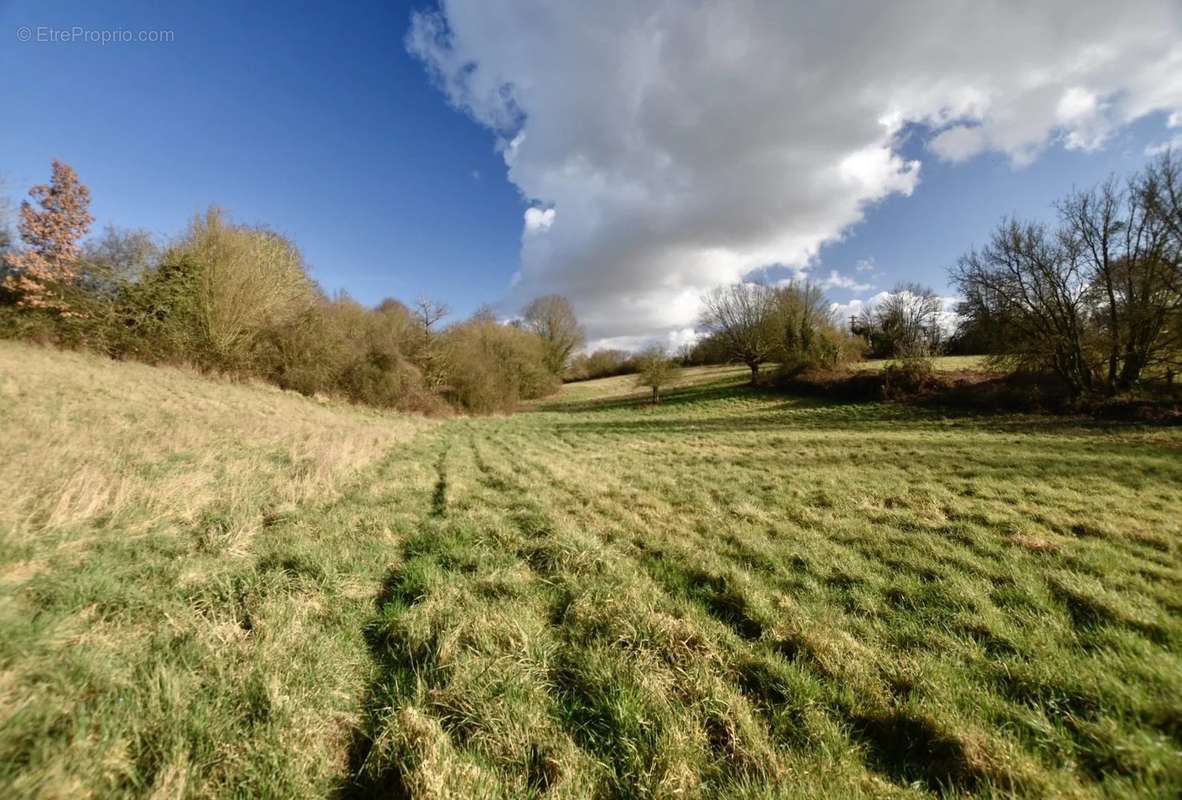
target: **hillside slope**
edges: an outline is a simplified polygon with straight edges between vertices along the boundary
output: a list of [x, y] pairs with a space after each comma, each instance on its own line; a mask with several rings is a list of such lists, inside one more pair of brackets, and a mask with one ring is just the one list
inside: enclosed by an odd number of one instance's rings
[[[34, 351], [7, 350], [3, 386], [45, 386], [40, 396], [5, 388], [4, 434], [42, 418], [72, 434], [33, 440], [45, 456], [81, 447], [94, 464], [150, 463], [125, 472], [133, 501], [53, 520], [53, 491], [31, 492], [0, 556], [0, 795], [204, 797], [920, 797], [956, 793], [1060, 797], [1175, 796], [1182, 785], [1182, 623], [1177, 593], [1182, 584], [1182, 430], [1089, 425], [1056, 417], [947, 417], [909, 407], [802, 400], [743, 387], [742, 371], [690, 370], [659, 407], [647, 406], [629, 378], [582, 383], [518, 416], [427, 422], [374, 415], [265, 390], [215, 383], [199, 390], [191, 376]], [[151, 481], [180, 463], [199, 466], [242, 439], [249, 467], [213, 476], [204, 510], [171, 515], [153, 510]], [[326, 425], [323, 448], [356, 435], [352, 466], [301, 498], [284, 447]], [[179, 437], [188, 456], [158, 455], [177, 418], [159, 416], [177, 394], [217, 431], [203, 451], [197, 430]], [[258, 515], [221, 517], [220, 497], [229, 492]], [[25, 464], [4, 478], [44, 474], [23, 448], [5, 451]], [[127, 451], [115, 425], [148, 433]], [[163, 478], [161, 496], [185, 497]]]

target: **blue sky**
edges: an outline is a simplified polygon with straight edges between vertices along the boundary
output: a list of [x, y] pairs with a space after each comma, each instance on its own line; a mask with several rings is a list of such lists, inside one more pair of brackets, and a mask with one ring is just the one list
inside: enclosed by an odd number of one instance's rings
[[[321, 12], [290, 12], [290, 4], [146, 3], [22, 3], [0, 3], [0, 102], [8, 122], [0, 128], [0, 171], [14, 196], [47, 179], [51, 158], [72, 164], [92, 190], [96, 229], [106, 224], [146, 228], [163, 235], [176, 235], [194, 213], [213, 203], [225, 207], [240, 221], [266, 224], [294, 238], [326, 289], [343, 289], [365, 302], [424, 294], [445, 298], [462, 312], [501, 295], [516, 265], [524, 200], [504, 178], [505, 168], [486, 131], [449, 107], [402, 45], [411, 10], [407, 4], [371, 3], [352, 11], [325, 3]], [[13, 32], [21, 25], [175, 31], [173, 44], [18, 43]]]
[[[1002, 215], [1049, 216], [1051, 202], [1069, 189], [1138, 168], [1148, 146], [1168, 138], [1169, 105], [1116, 118], [1085, 147], [1052, 123], [1035, 133], [1037, 157], [1015, 156], [1029, 144], [989, 116], [1004, 101], [968, 99], [960, 113], [943, 112], [895, 131], [885, 145], [871, 132], [856, 146], [896, 155], [900, 162], [876, 173], [859, 195], [799, 227], [772, 220], [758, 232], [737, 218], [729, 229], [724, 210], [737, 204], [720, 193], [718, 215], [701, 199], [730, 172], [707, 125], [740, 142], [747, 135], [725, 116], [697, 121], [692, 131], [723, 171], [710, 172], [648, 115], [661, 108], [661, 121], [679, 117], [684, 107], [665, 107], [666, 92], [649, 94], [642, 113], [612, 115], [613, 93], [586, 62], [563, 63], [578, 54], [579, 40], [562, 41], [578, 19], [538, 21], [538, 16], [480, 18], [493, 5], [454, 0], [435, 21], [451, 37], [442, 45], [428, 37], [413, 56], [405, 44], [414, 11], [433, 12], [432, 3], [293, 4], [0, 2], [0, 101], [7, 123], [0, 128], [0, 173], [13, 200], [47, 177], [53, 157], [72, 164], [92, 190], [96, 230], [109, 223], [176, 236], [195, 212], [217, 203], [241, 221], [266, 224], [296, 240], [321, 284], [368, 302], [425, 295], [445, 300], [461, 315], [495, 301], [507, 312], [530, 292], [565, 290], [588, 316], [595, 338], [674, 335], [692, 321], [693, 299], [707, 283], [770, 253], [821, 279], [836, 270], [843, 279], [875, 288], [829, 290], [836, 303], [867, 297], [902, 280], [916, 280], [949, 294], [944, 271], [967, 246], [982, 242]], [[602, 200], [604, 185], [618, 198], [640, 182], [648, 205], [663, 207], [667, 174], [646, 176], [643, 149], [620, 156], [616, 144], [643, 126], [675, 163], [697, 197], [653, 220]], [[170, 30], [174, 41], [162, 43], [19, 42], [20, 28]], [[807, 219], [812, 195], [787, 195], [782, 186], [810, 181], [789, 168], [746, 193], [755, 208]], [[996, 141], [968, 157], [938, 158], [932, 139], [963, 115]], [[514, 100], [526, 116], [524, 129], [498, 125], [499, 100], [480, 93], [485, 78], [522, 87]], [[556, 209], [554, 228], [523, 237], [523, 213], [531, 206]], [[686, 265], [696, 264], [699, 249], [734, 252], [726, 263], [679, 268], [667, 253], [686, 253]], [[622, 42], [632, 20], [596, 18], [613, 42], [617, 25]], [[696, 85], [684, 103], [710, 109], [719, 101]], [[693, 27], [678, 16], [670, 25], [694, 51]], [[504, 142], [520, 132], [520, 157], [508, 167]], [[1064, 80], [1063, 87], [1103, 83], [1092, 73]], [[566, 70], [568, 84], [547, 92], [547, 81]], [[789, 103], [783, 115], [798, 119], [809, 112]], [[756, 85], [763, 77], [738, 71], [734, 79]], [[596, 225], [574, 226], [574, 216], [597, 219]], [[796, 127], [769, 127], [790, 138]], [[564, 93], [589, 102], [570, 107]], [[965, 87], [979, 86], [966, 66]], [[662, 302], [678, 313], [652, 312]], [[898, 165], [919, 161], [917, 174]], [[597, 116], [578, 118], [582, 104]]]

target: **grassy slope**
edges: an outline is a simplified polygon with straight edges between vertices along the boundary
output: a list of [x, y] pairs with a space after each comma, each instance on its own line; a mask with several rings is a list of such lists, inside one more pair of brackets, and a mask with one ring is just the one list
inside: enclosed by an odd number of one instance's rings
[[[658, 409], [636, 404], [629, 378], [583, 383], [527, 414], [426, 426], [319, 406], [275, 393], [220, 386], [246, 405], [275, 397], [328, 417], [402, 426], [388, 452], [325, 494], [266, 516], [250, 537], [209, 537], [201, 517], [155, 522], [33, 518], [5, 538], [0, 631], [0, 784], [22, 793], [327, 795], [500, 796], [921, 796], [950, 788], [1062, 796], [1175, 795], [1182, 786], [1182, 547], [1182, 431], [1084, 426], [1054, 418], [950, 418], [881, 404], [825, 405], [745, 390], [741, 371], [692, 372]], [[43, 403], [6, 404], [5, 438]], [[0, 372], [27, 381], [28, 365], [4, 360]]]
[[[937, 372], [982, 372], [987, 370], [987, 358], [983, 356], [969, 355], [971, 356], [938, 356], [931, 359], [933, 370]], [[880, 371], [890, 364], [897, 362], [893, 359], [875, 359], [853, 363], [848, 366], [855, 371]]]

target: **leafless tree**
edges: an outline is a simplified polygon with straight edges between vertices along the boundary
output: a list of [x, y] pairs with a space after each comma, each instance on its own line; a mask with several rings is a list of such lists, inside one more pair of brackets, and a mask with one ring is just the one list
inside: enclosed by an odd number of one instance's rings
[[952, 278], [966, 298], [961, 311], [993, 340], [1002, 343], [1003, 357], [1019, 365], [1049, 368], [1065, 380], [1075, 393], [1095, 392], [1114, 393], [1133, 387], [1152, 366], [1168, 372], [1178, 364], [1182, 339], [1182, 248], [1178, 234], [1182, 227], [1177, 201], [1182, 197], [1177, 160], [1168, 153], [1123, 184], [1112, 179], [1091, 190], [1074, 192], [1058, 204], [1059, 224], [1055, 230], [1029, 223], [1004, 221], [984, 250], [967, 254], [952, 271]]
[[446, 304], [432, 300], [426, 297], [420, 297], [415, 302], [412, 312], [419, 331], [419, 343], [412, 351], [414, 360], [422, 372], [426, 385], [433, 390], [438, 390], [446, 380], [445, 355], [442, 348], [438, 347], [436, 325], [450, 313], [450, 309]]
[[1088, 279], [1075, 242], [1036, 223], [1021, 223], [1013, 219], [1003, 221], [983, 248], [963, 255], [951, 272], [951, 278], [964, 297], [961, 311], [1006, 332], [1006, 360], [1017, 366], [1051, 369], [1077, 394], [1094, 389], [1095, 375], [1084, 348], [1090, 312]]
[[83, 265], [83, 279], [98, 291], [139, 279], [155, 266], [162, 254], [161, 249], [150, 232], [143, 230], [124, 230], [108, 225], [101, 236], [88, 242], [83, 249], [81, 260]]
[[895, 286], [889, 294], [878, 303], [864, 311], [857, 323], [858, 327], [867, 334], [879, 355], [905, 358], [931, 356], [938, 349], [941, 333], [939, 323], [944, 304], [931, 288], [914, 283], [902, 283]]
[[723, 346], [729, 357], [745, 364], [751, 370], [751, 384], [757, 383], [760, 366], [771, 358], [780, 345], [781, 334], [777, 324], [777, 303], [775, 290], [765, 285], [753, 283], [737, 283], [716, 288], [704, 296], [701, 323]]
[[1170, 262], [1168, 229], [1162, 216], [1152, 212], [1143, 183], [1152, 175], [1137, 175], [1124, 187], [1111, 178], [1095, 190], [1075, 192], [1058, 204], [1064, 233], [1078, 252], [1091, 289], [1091, 302], [1097, 318], [1098, 344], [1105, 360], [1102, 369], [1104, 390], [1111, 393], [1129, 388], [1138, 380], [1144, 368], [1159, 357], [1167, 340], [1161, 335], [1172, 315], [1182, 308], [1182, 286], [1178, 286], [1176, 265]]
[[572, 305], [567, 298], [560, 295], [546, 295], [533, 300], [522, 312], [524, 327], [540, 336], [545, 346], [546, 366], [554, 375], [561, 375], [572, 353], [585, 342], [585, 337]]

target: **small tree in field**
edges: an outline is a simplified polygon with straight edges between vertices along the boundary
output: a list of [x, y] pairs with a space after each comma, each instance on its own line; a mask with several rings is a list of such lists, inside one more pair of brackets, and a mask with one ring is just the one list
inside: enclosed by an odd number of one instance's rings
[[640, 368], [637, 377], [637, 385], [650, 388], [652, 392], [652, 402], [657, 405], [660, 401], [660, 390], [674, 381], [680, 372], [680, 368], [676, 361], [668, 356], [662, 348], [652, 348], [641, 355], [638, 360]]
[[36, 204], [24, 201], [20, 210], [19, 234], [26, 247], [23, 251], [7, 254], [4, 259], [9, 272], [5, 279], [5, 289], [16, 296], [19, 305], [70, 314], [71, 310], [62, 290], [77, 282], [79, 275], [80, 240], [86, 233], [94, 218], [89, 214], [90, 192], [70, 166], [55, 159], [51, 181], [48, 185], [36, 185], [28, 192]]

